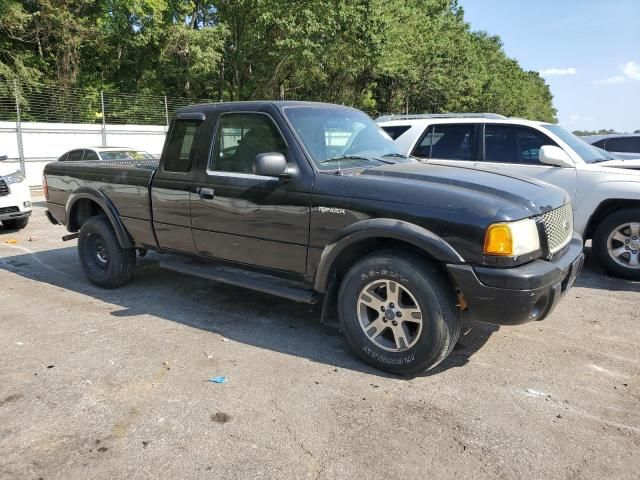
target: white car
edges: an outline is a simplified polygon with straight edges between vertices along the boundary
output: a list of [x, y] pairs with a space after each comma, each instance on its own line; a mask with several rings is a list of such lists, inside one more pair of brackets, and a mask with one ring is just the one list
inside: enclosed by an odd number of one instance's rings
[[8, 158], [4, 155], [0, 157], [0, 221], [6, 229], [15, 230], [19, 230], [26, 227], [32, 211], [30, 190], [23, 173], [19, 170], [15, 171], [15, 166], [11, 166], [3, 162]]
[[62, 156], [58, 158], [58, 162], [73, 161], [88, 161], [111, 160], [153, 160], [155, 157], [144, 151], [126, 147], [87, 147], [85, 148], [80, 148], [65, 152]]
[[612, 160], [606, 153], [590, 145], [558, 125], [491, 114], [443, 114], [439, 115], [401, 115], [380, 117], [377, 122], [397, 143], [402, 153], [414, 156], [429, 162], [441, 164], [479, 167], [511, 175], [534, 177], [565, 189], [571, 195], [574, 211], [574, 228], [585, 240], [592, 239], [592, 247], [595, 258], [610, 274], [640, 281], [640, 171], [604, 166]]

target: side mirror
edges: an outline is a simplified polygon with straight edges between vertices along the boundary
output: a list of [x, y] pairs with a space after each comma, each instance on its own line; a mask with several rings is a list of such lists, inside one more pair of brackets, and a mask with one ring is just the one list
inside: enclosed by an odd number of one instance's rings
[[8, 158], [7, 155], [0, 155], [0, 161], [8, 160], [6, 159]]
[[287, 162], [285, 157], [283, 154], [275, 152], [271, 152], [267, 153], [261, 153], [256, 156], [253, 168], [253, 173], [257, 175], [275, 177], [281, 177], [285, 175], [287, 171]]
[[572, 161], [566, 152], [559, 147], [550, 145], [545, 145], [540, 148], [539, 155], [539, 161], [542, 163], [562, 167], [573, 167], [574, 165]]

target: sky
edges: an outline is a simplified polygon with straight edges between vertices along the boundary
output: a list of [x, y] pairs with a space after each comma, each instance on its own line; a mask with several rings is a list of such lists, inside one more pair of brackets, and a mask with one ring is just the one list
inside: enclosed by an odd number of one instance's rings
[[640, 130], [640, 0], [457, 0], [465, 13], [465, 18], [473, 30], [483, 30], [500, 37], [507, 55], [517, 60], [524, 69], [539, 71], [550, 86], [560, 125], [571, 130], [598, 130], [603, 128], [626, 132]]

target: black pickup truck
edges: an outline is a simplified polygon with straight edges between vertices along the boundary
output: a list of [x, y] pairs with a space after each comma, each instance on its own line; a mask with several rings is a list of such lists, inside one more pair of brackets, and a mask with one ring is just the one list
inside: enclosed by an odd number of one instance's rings
[[72, 232], [64, 239], [78, 237], [79, 260], [89, 281], [106, 288], [120, 287], [132, 278], [137, 254], [157, 250], [163, 267], [310, 303], [322, 302], [322, 321], [338, 322], [350, 346], [363, 359], [381, 369], [402, 374], [416, 374], [437, 365], [450, 353], [459, 335], [461, 311], [466, 309], [478, 321], [500, 324], [516, 324], [545, 318], [573, 283], [583, 264], [582, 239], [573, 232], [573, 217], [568, 195], [562, 190], [531, 179], [512, 177], [475, 169], [424, 164], [397, 153], [394, 142], [364, 113], [347, 107], [303, 102], [243, 102], [189, 106], [176, 112], [160, 161], [50, 163], [44, 170], [44, 186], [50, 220]]

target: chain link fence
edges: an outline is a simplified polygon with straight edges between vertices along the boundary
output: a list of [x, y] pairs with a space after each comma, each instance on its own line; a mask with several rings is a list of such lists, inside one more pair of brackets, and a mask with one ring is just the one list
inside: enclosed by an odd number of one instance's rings
[[134, 124], [141, 125], [168, 125], [169, 120], [178, 108], [198, 102], [212, 102], [207, 99], [194, 99], [132, 93], [122, 93], [91, 89], [67, 88], [43, 84], [24, 83], [16, 81], [8, 81], [0, 79], [0, 121], [18, 121], [76, 123]]
[[23, 122], [35, 122], [53, 124], [93, 124], [102, 128], [102, 145], [106, 146], [106, 130], [108, 125], [135, 125], [168, 126], [171, 119], [177, 109], [190, 104], [211, 101], [207, 99], [194, 99], [134, 93], [122, 93], [95, 89], [63, 88], [53, 85], [11, 81], [0, 78], [0, 122], [16, 122], [15, 132], [21, 171], [24, 171], [24, 151], [22, 126]]

